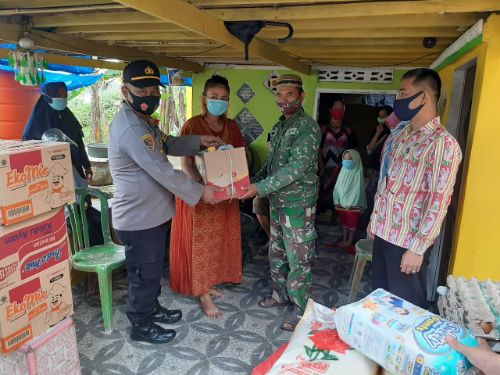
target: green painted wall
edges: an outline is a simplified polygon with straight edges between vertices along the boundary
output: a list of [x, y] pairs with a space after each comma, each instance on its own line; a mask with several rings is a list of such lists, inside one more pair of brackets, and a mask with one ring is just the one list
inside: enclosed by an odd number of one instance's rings
[[[265, 131], [252, 145], [253, 154], [256, 160], [256, 165], [260, 167], [267, 155], [267, 147], [266, 142], [267, 134], [276, 122], [281, 113], [275, 104], [275, 96], [264, 86], [264, 82], [273, 70], [241, 69], [225, 69], [206, 69], [203, 73], [193, 74], [193, 115], [200, 114], [201, 103], [200, 99], [205, 81], [216, 72], [227, 78], [231, 87], [230, 104], [228, 116], [234, 118], [245, 106], [241, 100], [237, 97], [236, 92], [245, 82], [253, 89], [256, 94], [246, 107], [264, 127]], [[316, 89], [329, 89], [378, 90], [394, 90], [399, 88], [399, 80], [406, 70], [396, 70], [392, 84], [371, 83], [348, 83], [318, 82], [316, 72], [308, 76], [299, 73], [303, 80], [305, 95], [304, 109], [311, 115], [313, 114]], [[290, 73], [299, 74], [288, 70], [277, 70], [278, 74]]]

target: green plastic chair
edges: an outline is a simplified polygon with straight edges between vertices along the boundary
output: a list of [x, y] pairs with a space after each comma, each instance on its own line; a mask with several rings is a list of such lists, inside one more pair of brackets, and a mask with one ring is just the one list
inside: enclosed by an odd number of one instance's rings
[[[75, 188], [77, 198], [77, 202], [68, 206], [69, 212], [70, 223], [72, 230], [72, 264], [74, 269], [86, 272], [97, 272], [105, 333], [110, 333], [112, 330], [112, 318], [113, 314], [112, 305], [112, 271], [125, 265], [125, 254], [124, 247], [116, 244], [112, 240], [110, 232], [107, 195], [99, 190], [91, 188]], [[88, 224], [85, 211], [79, 207], [85, 207], [85, 199], [87, 195], [98, 198], [100, 202], [101, 221], [104, 244], [90, 247], [89, 238]]]
[[372, 261], [373, 244], [373, 240], [369, 239], [361, 239], [355, 243], [356, 254], [353, 269], [351, 274], [349, 283], [350, 287], [350, 291], [349, 295], [348, 304], [354, 301], [359, 291], [360, 284], [367, 261]]

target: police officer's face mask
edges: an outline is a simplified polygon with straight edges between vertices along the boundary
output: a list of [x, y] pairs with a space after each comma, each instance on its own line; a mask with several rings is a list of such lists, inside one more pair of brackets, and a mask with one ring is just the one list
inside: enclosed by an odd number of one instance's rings
[[155, 112], [159, 105], [160, 100], [160, 96], [151, 95], [147, 96], [137, 96], [132, 93], [129, 88], [128, 93], [127, 100], [133, 109], [137, 112], [144, 115], [149, 116]]

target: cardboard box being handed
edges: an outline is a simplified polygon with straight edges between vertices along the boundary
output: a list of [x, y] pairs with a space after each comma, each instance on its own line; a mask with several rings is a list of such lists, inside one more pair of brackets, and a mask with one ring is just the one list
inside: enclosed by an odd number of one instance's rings
[[245, 147], [235, 148], [229, 145], [223, 145], [217, 150], [204, 152], [196, 156], [196, 165], [206, 185], [221, 187], [227, 189], [223, 192], [218, 192], [214, 195], [219, 199], [226, 200], [233, 198], [238, 198], [246, 194], [241, 188], [250, 184], [248, 168], [245, 151]]
[[75, 198], [70, 148], [69, 144], [61, 142], [29, 141], [0, 141], [0, 224], [12, 224], [49, 211], [54, 208], [75, 202]]

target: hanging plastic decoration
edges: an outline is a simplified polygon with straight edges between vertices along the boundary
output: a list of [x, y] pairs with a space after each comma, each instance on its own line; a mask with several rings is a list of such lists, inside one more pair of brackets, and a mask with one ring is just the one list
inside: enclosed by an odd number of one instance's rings
[[17, 49], [10, 51], [8, 61], [9, 65], [15, 69], [15, 80], [23, 85], [30, 86], [38, 86], [45, 82], [44, 71], [48, 66], [48, 62], [44, 55], [37, 53], [32, 50], [34, 44], [31, 39], [24, 37], [19, 40]]

